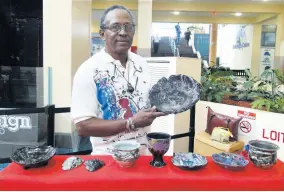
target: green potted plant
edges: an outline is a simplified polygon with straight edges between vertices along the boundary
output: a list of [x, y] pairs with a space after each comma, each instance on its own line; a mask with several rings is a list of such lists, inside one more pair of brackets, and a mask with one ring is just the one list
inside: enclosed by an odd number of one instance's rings
[[284, 84], [284, 78], [280, 71], [278, 70], [271, 69], [267, 69], [260, 75], [261, 83], [258, 84], [258, 88], [266, 93], [266, 95], [264, 95], [257, 100], [252, 103], [252, 108], [274, 112], [280, 113], [284, 113], [284, 87], [283, 82]]

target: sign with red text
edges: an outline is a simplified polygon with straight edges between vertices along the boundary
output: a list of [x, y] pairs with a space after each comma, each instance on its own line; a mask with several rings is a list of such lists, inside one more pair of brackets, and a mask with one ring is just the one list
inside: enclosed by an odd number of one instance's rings
[[236, 114], [240, 117], [241, 117], [254, 120], [256, 119], [256, 113], [249, 112], [240, 110], [238, 110], [238, 114]]
[[254, 134], [256, 127], [256, 122], [255, 124], [256, 117], [256, 113], [248, 112], [249, 111], [238, 110], [237, 115], [238, 117], [242, 117], [243, 118], [239, 125], [239, 135], [243, 135], [248, 136]]
[[[284, 118], [284, 114], [268, 112], [264, 112], [262, 111], [258, 113], [257, 128], [259, 133], [257, 139], [265, 140], [271, 142], [272, 142], [278, 145], [284, 150], [284, 124], [282, 123]], [[282, 147], [280, 146], [281, 144], [282, 146]]]
[[257, 111], [256, 129], [257, 128], [256, 136], [251, 137], [247, 138], [250, 140], [255, 139], [259, 139], [259, 140], [271, 142], [279, 146], [280, 148], [277, 155], [280, 160], [284, 161], [284, 123], [283, 125], [284, 114], [261, 111]]
[[262, 139], [264, 140], [273, 141], [284, 144], [284, 132], [280, 131], [268, 129], [263, 128], [262, 131]]

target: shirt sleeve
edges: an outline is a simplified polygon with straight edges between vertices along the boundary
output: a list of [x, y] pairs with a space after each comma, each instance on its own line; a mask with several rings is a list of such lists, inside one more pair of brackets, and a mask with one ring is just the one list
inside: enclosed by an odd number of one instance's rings
[[73, 82], [72, 95], [71, 114], [73, 121], [75, 124], [79, 122], [93, 117], [97, 117], [98, 109], [98, 103], [96, 93], [96, 86], [94, 81], [93, 80], [93, 70], [85, 66], [81, 66], [77, 71], [74, 77]]

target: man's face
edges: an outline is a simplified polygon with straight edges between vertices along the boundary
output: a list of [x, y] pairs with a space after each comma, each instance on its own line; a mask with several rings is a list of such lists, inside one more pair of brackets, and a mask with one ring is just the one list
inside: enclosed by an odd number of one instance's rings
[[[106, 46], [107, 50], [111, 53], [118, 54], [124, 54], [128, 51], [132, 44], [134, 35], [136, 30], [130, 31], [129, 32], [129, 28], [133, 28], [133, 23], [130, 16], [127, 11], [119, 9], [116, 9], [111, 11], [106, 15], [105, 22], [105, 30], [100, 32], [102, 37], [105, 39]], [[125, 25], [127, 27], [122, 28], [121, 27], [121, 25]], [[116, 30], [119, 29], [118, 31]]]

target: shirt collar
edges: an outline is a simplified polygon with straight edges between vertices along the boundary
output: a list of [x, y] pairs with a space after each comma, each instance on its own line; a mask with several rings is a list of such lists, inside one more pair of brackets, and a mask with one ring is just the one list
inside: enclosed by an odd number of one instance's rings
[[[107, 63], [111, 63], [118, 64], [117, 60], [116, 60], [109, 54], [105, 51], [105, 48], [103, 48], [102, 51], [103, 52], [105, 57], [104, 58]], [[134, 63], [133, 58], [132, 59], [131, 54], [129, 50], [128, 53], [128, 58], [127, 62], [129, 62], [129, 61], [133, 63]]]

